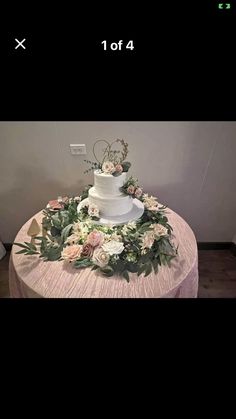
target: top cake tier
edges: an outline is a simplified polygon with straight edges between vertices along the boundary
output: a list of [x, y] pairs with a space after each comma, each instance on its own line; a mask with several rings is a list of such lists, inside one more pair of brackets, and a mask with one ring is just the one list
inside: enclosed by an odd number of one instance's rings
[[94, 186], [96, 190], [97, 194], [98, 194], [102, 197], [117, 196], [122, 195], [122, 191], [121, 193], [120, 189], [122, 187], [126, 180], [126, 173], [122, 173], [118, 176], [116, 177], [110, 174], [100, 173], [98, 172], [100, 171], [94, 171]]

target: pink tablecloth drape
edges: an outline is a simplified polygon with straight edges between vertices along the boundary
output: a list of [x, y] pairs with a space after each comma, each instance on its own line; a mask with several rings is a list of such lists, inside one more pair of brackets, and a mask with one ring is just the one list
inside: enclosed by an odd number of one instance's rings
[[[173, 228], [174, 232], [173, 241], [179, 246], [178, 251], [178, 256], [171, 262], [171, 267], [165, 266], [159, 267], [158, 274], [151, 273], [148, 277], [138, 276], [135, 273], [130, 275], [131, 280], [128, 284], [123, 278], [115, 277], [107, 278], [88, 268], [81, 270], [77, 270], [62, 261], [56, 262], [45, 262], [37, 256], [27, 256], [15, 253], [20, 249], [16, 246], [13, 246], [9, 266], [9, 281], [11, 297], [18, 298], [136, 298], [196, 298], [198, 290], [198, 259], [197, 246], [194, 234], [188, 224], [176, 213], [168, 208], [167, 213], [169, 221]], [[15, 241], [20, 242], [28, 241], [27, 231], [32, 220], [31, 218], [21, 229], [17, 235]], [[42, 213], [40, 212], [33, 217], [41, 224]]]

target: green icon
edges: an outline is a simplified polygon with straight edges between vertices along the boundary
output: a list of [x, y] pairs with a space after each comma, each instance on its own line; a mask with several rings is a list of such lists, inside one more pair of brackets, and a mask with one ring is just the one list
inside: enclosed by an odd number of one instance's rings
[[222, 10], [225, 9], [230, 9], [231, 8], [231, 4], [229, 3], [218, 3], [218, 8]]

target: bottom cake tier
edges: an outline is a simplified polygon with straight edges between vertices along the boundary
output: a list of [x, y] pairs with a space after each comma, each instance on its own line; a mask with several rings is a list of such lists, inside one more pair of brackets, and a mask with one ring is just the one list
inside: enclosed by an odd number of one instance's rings
[[133, 206], [133, 201], [132, 197], [126, 195], [122, 195], [111, 197], [102, 197], [97, 194], [96, 190], [93, 186], [89, 191], [89, 203], [94, 204], [98, 207], [100, 215], [103, 217], [115, 216], [119, 216], [127, 213], [131, 211]]

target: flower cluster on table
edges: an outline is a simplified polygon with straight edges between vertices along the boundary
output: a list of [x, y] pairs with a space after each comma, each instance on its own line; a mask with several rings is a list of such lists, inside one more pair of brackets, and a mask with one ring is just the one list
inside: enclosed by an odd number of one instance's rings
[[23, 253], [29, 255], [38, 255], [46, 261], [53, 261], [64, 260], [64, 263], [72, 263], [75, 268], [85, 268], [90, 267], [94, 270], [98, 270], [106, 276], [121, 275], [129, 282], [129, 272], [134, 273], [148, 275], [153, 271], [157, 274], [159, 265], [170, 265], [171, 260], [177, 255], [177, 250], [172, 241], [172, 230], [165, 212], [166, 207], [159, 205], [156, 198], [144, 193], [138, 184], [136, 179], [130, 178], [124, 186], [123, 191], [141, 200], [144, 205], [144, 212], [141, 218], [135, 222], [130, 222], [125, 225], [101, 225], [93, 220], [99, 220], [98, 208], [85, 206], [78, 212], [77, 207], [79, 202], [88, 196], [89, 185], [83, 192], [81, 196], [77, 197], [64, 199], [60, 209], [52, 209], [49, 204], [43, 211], [42, 229], [43, 234], [34, 238], [34, 243], [14, 243], [22, 248], [18, 253]]

